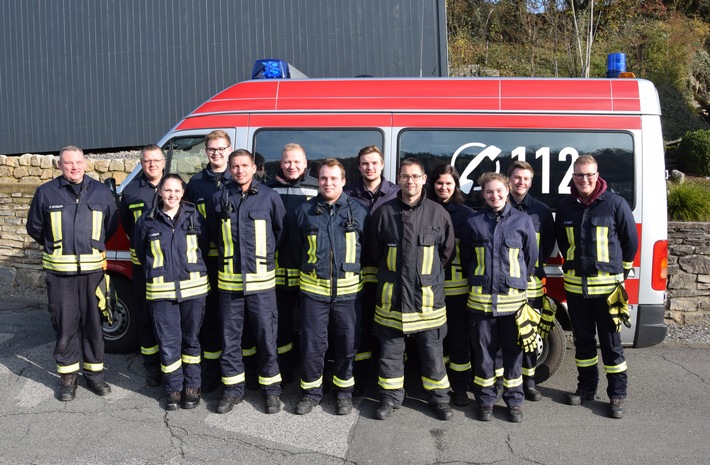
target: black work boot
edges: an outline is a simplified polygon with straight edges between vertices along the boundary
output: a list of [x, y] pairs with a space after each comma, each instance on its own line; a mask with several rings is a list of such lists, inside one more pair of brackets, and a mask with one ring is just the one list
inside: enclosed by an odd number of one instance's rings
[[111, 393], [111, 389], [109, 384], [104, 381], [99, 382], [95, 382], [87, 381], [87, 388], [95, 394], [99, 396], [105, 396]]
[[152, 367], [146, 370], [145, 382], [147, 386], [153, 387], [160, 386], [162, 381], [162, 378], [160, 369], [156, 367]]
[[178, 410], [181, 394], [179, 391], [175, 391], [168, 394], [165, 409], [167, 411], [173, 411]]
[[624, 398], [616, 398], [610, 399], [609, 410], [609, 417], [612, 418], [619, 419], [623, 418], [625, 413], [624, 402]]
[[569, 393], [565, 394], [565, 400], [568, 405], [579, 405], [583, 403], [581, 402], [594, 400], [595, 394], [594, 392], [584, 391], [579, 389], [574, 393]]
[[183, 409], [192, 409], [196, 407], [200, 403], [201, 393], [200, 388], [192, 387], [186, 387], [184, 391], [182, 406]]
[[61, 374], [61, 385], [60, 390], [57, 397], [59, 401], [67, 402], [75, 399], [75, 395], [77, 387], [77, 374], [76, 373], [72, 374]]

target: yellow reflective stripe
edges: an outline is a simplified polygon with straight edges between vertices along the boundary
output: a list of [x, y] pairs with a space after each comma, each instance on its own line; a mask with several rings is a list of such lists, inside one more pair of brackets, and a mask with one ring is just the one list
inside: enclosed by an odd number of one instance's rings
[[382, 312], [386, 313], [390, 311], [391, 309], [393, 292], [394, 288], [394, 283], [386, 282], [383, 285], [381, 296], [381, 304], [380, 308]]
[[160, 241], [157, 239], [153, 239], [150, 243], [151, 254], [153, 258], [153, 268], [161, 268], [164, 264], [164, 257], [160, 245]]
[[346, 245], [345, 254], [345, 263], [356, 263], [356, 245], [357, 243], [356, 238], [356, 234], [353, 230], [345, 233], [345, 238]]
[[263, 386], [268, 386], [282, 381], [281, 375], [277, 373], [277, 375], [270, 377], [265, 377], [259, 376], [258, 379], [259, 384]]
[[132, 264], [137, 265], [141, 265], [140, 261], [137, 256], [136, 253], [135, 249], [131, 247], [129, 250], [130, 252], [130, 259]]
[[95, 363], [83, 362], [83, 369], [86, 371], [98, 372], [103, 370], [104, 368], [104, 364], [102, 363]]
[[531, 275], [528, 281], [528, 285], [526, 293], [526, 298], [531, 299], [544, 296], [542, 280], [534, 275]]
[[207, 360], [216, 360], [220, 358], [222, 353], [221, 349], [220, 351], [211, 352], [205, 351], [203, 351], [203, 358]]
[[[536, 235], [536, 243], [539, 251], [540, 247], [541, 240], [541, 236], [540, 232], [536, 232], [535, 237]], [[543, 255], [541, 254], [542, 253], [538, 254], [538, 258], [536, 261], [535, 266], [539, 266], [540, 264], [540, 255]]]
[[574, 259], [575, 251], [576, 248], [575, 243], [574, 232], [574, 228], [570, 226], [565, 228], [566, 235], [569, 246], [565, 258], [565, 260], [569, 261]]
[[474, 271], [474, 275], [483, 275], [485, 272], [485, 247], [475, 247], [475, 253], [477, 262], [477, 266]]
[[566, 291], [578, 294], [583, 294], [583, 283], [586, 279], [587, 287], [587, 291], [588, 295], [605, 295], [613, 292], [616, 288], [618, 282], [623, 281], [623, 273], [615, 274], [599, 271], [597, 276], [582, 277], [576, 276], [574, 270], [567, 270], [564, 275], [564, 287]]
[[62, 234], [62, 211], [52, 211], [50, 214], [51, 227], [53, 240], [59, 248], [61, 248]]
[[307, 254], [308, 258], [307, 263], [309, 264], [313, 264], [317, 262], [317, 258], [316, 254], [317, 248], [317, 236], [314, 234], [310, 234], [307, 236], [308, 246]]
[[454, 258], [450, 267], [450, 279], [444, 281], [444, 291], [446, 296], [464, 295], [468, 293], [468, 283], [463, 274], [463, 269], [461, 264], [460, 249], [460, 240], [456, 239], [455, 253]]
[[380, 306], [376, 306], [374, 319], [375, 323], [406, 333], [438, 328], [446, 323], [446, 307], [426, 312], [420, 312], [404, 313], [394, 310], [389, 310]]
[[305, 390], [311, 389], [315, 389], [321, 386], [322, 384], [323, 377], [322, 376], [316, 380], [311, 382], [307, 382], [302, 379], [301, 379], [300, 383], [300, 387]]
[[177, 361], [171, 364], [166, 366], [161, 364], [161, 371], [164, 373], [170, 373], [175, 371], [178, 369], [182, 366], [182, 360], [178, 359]]
[[521, 275], [520, 265], [518, 260], [520, 249], [516, 248], [510, 248], [509, 251], [509, 256], [510, 276], [514, 278], [519, 278]]
[[198, 259], [198, 249], [197, 236], [193, 234], [188, 234], [186, 238], [186, 249], [187, 247], [186, 253], [187, 263], [197, 263]]
[[80, 367], [80, 363], [75, 363], [70, 365], [64, 366], [57, 364], [57, 372], [61, 374], [70, 374], [78, 371]]
[[233, 267], [232, 258], [234, 254], [234, 247], [231, 228], [231, 219], [228, 218], [222, 221], [221, 229], [223, 246], [224, 250], [224, 271], [228, 273], [233, 273]]
[[159, 351], [159, 347], [157, 344], [151, 347], [145, 347], [141, 346], [140, 349], [142, 355], [153, 355], [158, 353]]
[[430, 312], [434, 310], [434, 303], [435, 298], [433, 290], [431, 286], [422, 286], [422, 312]]
[[201, 361], [201, 356], [199, 355], [195, 356], [186, 354], [182, 354], [181, 358], [183, 363], [188, 364], [199, 364]]
[[102, 225], [103, 212], [99, 211], [92, 211], [92, 240], [99, 241], [101, 237]]
[[[497, 294], [496, 311], [500, 314], [515, 313], [526, 300], [527, 296], [526, 290], [522, 290], [511, 288], [507, 294]], [[467, 302], [467, 306], [470, 310], [488, 313], [493, 313], [493, 298], [491, 294], [486, 294], [482, 292], [482, 287], [471, 287]]]
[[503, 386], [507, 388], [517, 387], [518, 386], [522, 385], [523, 381], [523, 379], [521, 375], [520, 377], [513, 379], [506, 379], [504, 378], [503, 382]]
[[368, 351], [369, 352], [362, 352], [356, 353], [355, 358], [354, 356], [354, 361], [362, 361], [372, 359], [373, 353]]
[[43, 252], [42, 257], [43, 268], [49, 270], [61, 272], [75, 272], [79, 270], [86, 271], [99, 270], [104, 268], [105, 258], [104, 254], [95, 249], [92, 254], [68, 255], [61, 255], [61, 248], [55, 250], [53, 254]]
[[[146, 282], [146, 300], [168, 299], [173, 300], [177, 298], [177, 290], [174, 282], [163, 282], [161, 276], [153, 281]], [[180, 291], [182, 297], [192, 297], [207, 294], [209, 290], [209, 282], [207, 276], [198, 276], [197, 278], [185, 280], [179, 282]]]
[[242, 353], [243, 357], [253, 356], [254, 355], [257, 353], [257, 350], [256, 346], [252, 346], [251, 348], [244, 348], [242, 349]]
[[489, 387], [494, 385], [495, 383], [495, 377], [487, 378], [482, 378], [478, 376], [475, 376], [473, 382], [477, 385], [483, 387]]
[[[267, 254], [267, 236], [266, 221], [262, 219], [254, 220], [255, 238], [254, 250], [256, 257], [256, 275], [267, 273], [267, 266], [264, 258]], [[272, 278], [274, 286], [275, 284], [275, 272]], [[247, 276], [247, 281], [249, 281], [249, 276]]]
[[598, 356], [594, 356], [593, 358], [589, 359], [575, 359], [576, 366], [579, 367], [589, 367], [596, 366], [598, 362]]
[[290, 352], [293, 348], [293, 343], [291, 342], [281, 346], [277, 347], [277, 354], [280, 355]]
[[386, 390], [391, 390], [402, 389], [404, 386], [404, 377], [391, 378], [378, 377], [378, 385]]
[[608, 226], [596, 226], [596, 238], [597, 242], [596, 246], [597, 260], [600, 262], [609, 262], [609, 254], [608, 231]]
[[622, 268], [626, 270], [629, 270], [633, 268], [633, 262], [630, 262], [622, 261]]
[[388, 247], [387, 256], [387, 261], [386, 259], [387, 269], [390, 271], [396, 271], [397, 250], [397, 246], [390, 246]]
[[625, 361], [620, 364], [616, 365], [604, 365], [605, 372], [609, 374], [612, 374], [621, 373], [627, 370], [627, 365]]
[[346, 388], [351, 387], [355, 385], [354, 377], [350, 377], [349, 379], [345, 380], [341, 379], [334, 375], [332, 379], [333, 384], [337, 387], [342, 388]]
[[221, 379], [222, 383], [229, 386], [245, 382], [245, 373], [241, 373], [233, 376], [223, 376]]
[[466, 371], [471, 370], [472, 367], [470, 362], [469, 362], [462, 364], [456, 364], [452, 362], [450, 364], [449, 362], [449, 367], [452, 371], [459, 372], [464, 372]]
[[[331, 280], [318, 278], [314, 270], [310, 273], [300, 272], [300, 289], [305, 292], [320, 295], [329, 296], [332, 294], [331, 285]], [[355, 294], [362, 290], [363, 286], [363, 282], [359, 273], [347, 272], [343, 278], [336, 278], [336, 291], [338, 296], [342, 296]]]
[[446, 366], [449, 363], [450, 357], [447, 355], [446, 354], [443, 358], [443, 361]]
[[434, 250], [434, 246], [423, 246], [422, 249], [422, 263], [421, 274], [426, 275], [431, 274], [433, 265]]
[[502, 378], [504, 374], [504, 370], [501, 366], [501, 368], [496, 368], [494, 372], [497, 379], [498, 378]]
[[532, 377], [535, 375], [535, 367], [530, 368], [522, 367], [522, 374], [523, 376]]
[[368, 283], [377, 283], [377, 271], [378, 271], [376, 267], [372, 267], [366, 266], [368, 267], [362, 267], [361, 271], [362, 279], [363, 277], [363, 282]]
[[205, 217], [206, 219], [206, 205], [205, 203], [201, 203], [196, 205], [198, 211], [204, 219]]

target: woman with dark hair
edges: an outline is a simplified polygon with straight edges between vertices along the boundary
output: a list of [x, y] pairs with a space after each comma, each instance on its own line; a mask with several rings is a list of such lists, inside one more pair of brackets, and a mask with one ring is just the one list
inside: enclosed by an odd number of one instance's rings
[[475, 212], [464, 204], [464, 199], [460, 189], [459, 175], [455, 168], [448, 164], [441, 164], [434, 169], [430, 177], [432, 181], [429, 187], [430, 197], [443, 206], [449, 214], [453, 223], [456, 240], [455, 256], [451, 264], [446, 270], [446, 276], [444, 285], [448, 331], [444, 341], [445, 359], [448, 359], [448, 376], [453, 392], [453, 403], [458, 406], [464, 406], [469, 403], [468, 392], [471, 379], [471, 356], [469, 348], [470, 341], [468, 319], [468, 311], [466, 306], [468, 295], [468, 282], [461, 261], [459, 249], [459, 242], [466, 220]]
[[206, 269], [201, 250], [208, 250], [209, 240], [203, 218], [192, 204], [182, 202], [186, 186], [182, 178], [176, 174], [166, 174], [157, 188], [159, 197], [157, 205], [142, 215], [136, 224], [133, 238], [136, 254], [145, 271], [147, 300], [159, 345], [163, 385], [167, 396], [166, 410], [177, 410], [182, 396], [182, 407], [187, 410], [199, 405], [201, 380], [200, 365], [201, 351], [198, 336], [204, 313], [205, 300], [209, 287]]

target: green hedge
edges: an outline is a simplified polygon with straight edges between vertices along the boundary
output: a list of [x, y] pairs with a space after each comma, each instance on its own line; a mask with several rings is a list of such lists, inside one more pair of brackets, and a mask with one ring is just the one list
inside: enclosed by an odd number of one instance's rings
[[670, 183], [668, 195], [668, 218], [673, 221], [702, 222], [706, 222], [710, 221], [710, 183], [694, 181], [687, 181], [681, 184]]

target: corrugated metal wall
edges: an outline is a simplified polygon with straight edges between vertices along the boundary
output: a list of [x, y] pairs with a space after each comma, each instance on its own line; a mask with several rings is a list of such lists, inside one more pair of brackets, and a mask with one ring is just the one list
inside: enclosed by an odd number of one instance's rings
[[248, 78], [254, 60], [272, 57], [284, 58], [311, 77], [347, 77], [363, 74], [378, 76], [438, 76], [447, 74], [445, 14], [444, 0], [25, 0], [0, 3], [0, 41], [3, 53], [0, 57], [0, 153], [49, 152], [71, 144], [90, 149], [141, 145], [157, 141], [178, 120], [215, 93], [236, 82]]

